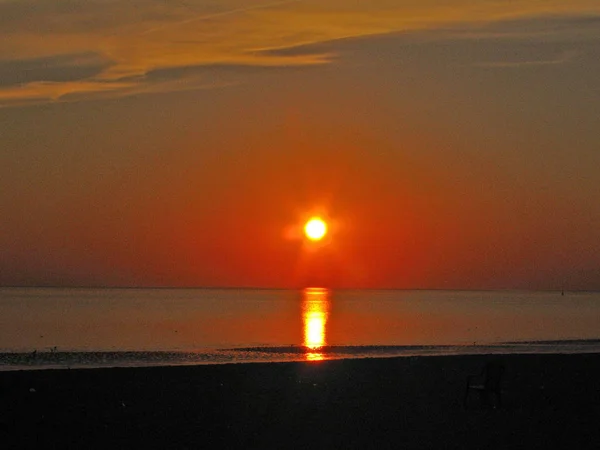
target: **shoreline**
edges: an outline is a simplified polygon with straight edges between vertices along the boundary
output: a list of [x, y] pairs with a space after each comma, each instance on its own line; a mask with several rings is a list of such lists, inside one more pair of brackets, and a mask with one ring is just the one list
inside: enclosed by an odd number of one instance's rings
[[600, 339], [575, 339], [571, 340], [520, 341], [485, 344], [439, 345], [379, 345], [357, 346], [325, 346], [317, 350], [312, 351], [303, 346], [294, 345], [288, 346], [246, 347], [217, 349], [144, 351], [129, 350], [121, 351], [59, 351], [55, 349], [29, 352], [0, 352], [0, 372], [44, 370], [111, 368], [178, 367], [183, 366], [235, 364], [302, 362], [317, 360], [328, 361], [359, 359], [457, 356], [491, 355], [572, 354], [600, 354]]
[[[596, 448], [600, 433], [597, 424], [600, 418], [600, 354], [520, 354], [347, 359], [313, 362], [251, 363], [186, 366], [88, 369], [84, 370], [35, 370], [0, 372], [0, 439], [10, 448], [311, 448], [584, 448]], [[463, 407], [466, 377], [480, 371], [483, 364], [490, 359], [499, 360], [506, 366], [502, 409], [485, 409], [475, 396], [469, 399], [469, 409]]]

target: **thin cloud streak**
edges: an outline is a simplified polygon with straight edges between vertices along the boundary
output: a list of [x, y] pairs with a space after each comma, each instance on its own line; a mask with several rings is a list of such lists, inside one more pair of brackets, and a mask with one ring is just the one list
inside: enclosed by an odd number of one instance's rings
[[562, 53], [555, 58], [549, 59], [524, 60], [520, 61], [499, 61], [479, 63], [472, 64], [476, 67], [499, 68], [517, 68], [521, 67], [544, 66], [560, 65], [572, 62], [572, 61], [582, 54], [578, 51], [568, 51]]
[[164, 25], [152, 28], [141, 33], [142, 34], [148, 34], [168, 28], [205, 20], [208, 20], [225, 16], [234, 15], [254, 10], [275, 7], [293, 3], [298, 3], [305, 0], [285, 0], [266, 4], [262, 4], [241, 8], [205, 15], [199, 16], [173, 23], [164, 24]]

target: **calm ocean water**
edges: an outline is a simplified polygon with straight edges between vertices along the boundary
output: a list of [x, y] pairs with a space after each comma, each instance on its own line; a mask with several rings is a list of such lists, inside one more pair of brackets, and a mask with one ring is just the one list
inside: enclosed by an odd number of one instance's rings
[[207, 364], [234, 362], [280, 361], [408, 355], [525, 352], [600, 352], [600, 292], [586, 292], [466, 291], [329, 290], [316, 288], [297, 290], [203, 289], [70, 289], [48, 288], [0, 288], [0, 370], [35, 368]]

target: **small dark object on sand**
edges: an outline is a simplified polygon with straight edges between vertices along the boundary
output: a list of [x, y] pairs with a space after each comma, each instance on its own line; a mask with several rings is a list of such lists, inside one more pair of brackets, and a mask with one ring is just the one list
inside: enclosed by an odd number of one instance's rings
[[464, 399], [464, 407], [468, 407], [468, 400], [471, 390], [478, 392], [481, 402], [485, 407], [500, 408], [502, 405], [501, 393], [502, 395], [502, 379], [504, 374], [505, 368], [503, 364], [494, 360], [485, 364], [480, 374], [476, 375], [472, 375], [468, 377]]

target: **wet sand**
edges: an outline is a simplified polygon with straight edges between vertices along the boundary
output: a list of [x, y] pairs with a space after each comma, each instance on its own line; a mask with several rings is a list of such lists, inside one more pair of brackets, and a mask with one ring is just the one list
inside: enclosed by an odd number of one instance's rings
[[[526, 355], [417, 357], [296, 363], [239, 364], [213, 366], [26, 371], [0, 373], [0, 448], [346, 448], [451, 449], [561, 448], [596, 449], [600, 444], [600, 354], [584, 355]], [[506, 367], [502, 408], [492, 409], [480, 404], [477, 395], [470, 395], [468, 409], [463, 406], [466, 377], [479, 371], [488, 359], [501, 360]]]

